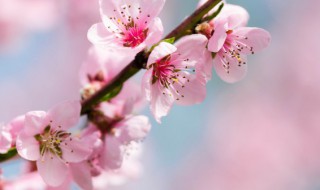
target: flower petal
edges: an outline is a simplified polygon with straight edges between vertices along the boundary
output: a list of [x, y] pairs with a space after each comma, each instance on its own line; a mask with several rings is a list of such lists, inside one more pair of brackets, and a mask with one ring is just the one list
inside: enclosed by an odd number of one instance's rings
[[111, 44], [115, 43], [115, 36], [107, 30], [104, 24], [102, 23], [98, 23], [91, 26], [91, 27], [88, 31], [87, 37], [90, 42], [94, 44], [100, 45]]
[[150, 24], [148, 28], [149, 28], [148, 35], [145, 41], [145, 44], [148, 46], [150, 46], [160, 41], [163, 34], [164, 29], [163, 28], [162, 22], [161, 22], [160, 18], [156, 17]]
[[[271, 38], [270, 33], [264, 29], [251, 27], [241, 27], [237, 29], [236, 29], [232, 35], [238, 41], [239, 41], [248, 46], [248, 48], [244, 48], [242, 51], [242, 53], [251, 54], [251, 46], [253, 52], [257, 52], [265, 48], [269, 45]], [[236, 37], [239, 36], [239, 38]]]
[[[216, 72], [220, 78], [226, 82], [230, 83], [234, 83], [239, 81], [244, 78], [247, 72], [247, 64], [243, 64], [240, 66], [238, 66], [238, 62], [235, 60], [228, 59], [229, 65], [229, 73], [228, 73], [223, 65], [227, 65], [226, 61], [223, 60], [222, 55], [218, 54], [217, 55], [214, 60], [213, 64]], [[245, 55], [242, 55], [242, 58], [244, 62], [246, 62], [246, 58]]]
[[130, 143], [130, 141], [139, 141], [144, 139], [149, 132], [151, 128], [151, 123], [150, 125], [148, 117], [140, 115], [138, 116], [134, 116], [127, 118], [123, 121], [118, 124], [117, 124], [116, 128], [117, 128], [122, 131], [121, 132], [119, 139], [121, 142], [125, 144]]
[[[148, 19], [151, 19], [158, 16], [163, 8], [164, 4], [165, 4], [165, 0], [138, 0], [141, 3], [139, 3], [141, 7], [141, 20], [145, 22], [146, 21], [148, 21]], [[137, 0], [131, 0], [132, 2], [137, 1]]]
[[237, 5], [227, 4], [226, 4], [222, 10], [223, 11], [219, 14], [223, 17], [227, 17], [228, 23], [228, 29], [234, 29], [238, 27], [242, 27], [247, 25], [249, 18], [249, 13], [242, 7]]
[[22, 131], [18, 136], [16, 142], [16, 147], [18, 152], [20, 156], [28, 160], [34, 161], [40, 158], [40, 148], [38, 140], [37, 142], [34, 136], [31, 136], [24, 131]]
[[25, 121], [25, 115], [20, 115], [22, 116], [19, 116], [15, 118], [8, 124], [8, 128], [12, 136], [14, 142], [15, 142], [17, 137], [19, 133], [23, 130]]
[[91, 169], [88, 163], [86, 162], [82, 162], [80, 163], [74, 163], [70, 164], [70, 169], [73, 179], [82, 189], [89, 190], [93, 189], [92, 178], [91, 173]]
[[[175, 83], [173, 84], [174, 88], [172, 92], [172, 94], [174, 94], [176, 100], [175, 102], [180, 105], [191, 105], [195, 104], [200, 103], [205, 99], [206, 95], [206, 81], [204, 77], [200, 75], [191, 74], [187, 72], [180, 73], [182, 74], [179, 74], [179, 81], [183, 82], [181, 83]], [[182, 77], [184, 76], [185, 78]]]
[[86, 138], [81, 140], [75, 137], [66, 139], [65, 141], [61, 143], [60, 147], [62, 151], [62, 157], [65, 161], [70, 162], [76, 162], [74, 163], [80, 162], [84, 160], [89, 157], [92, 152], [95, 141], [96, 140], [89, 137], [91, 136], [89, 136]]
[[42, 133], [44, 129], [49, 123], [48, 119], [47, 121], [47, 116], [46, 112], [42, 111], [31, 111], [33, 112], [28, 112], [25, 116], [24, 130], [26, 134], [30, 135], [31, 136]]
[[151, 85], [150, 104], [150, 108], [155, 118], [158, 123], [161, 123], [161, 119], [162, 117], [167, 115], [169, 112], [174, 102], [174, 98], [170, 91], [166, 88], [162, 87], [161, 86], [157, 81], [156, 83]]
[[41, 159], [36, 162], [38, 171], [41, 176], [45, 182], [46, 183], [50, 186], [55, 186], [53, 187], [59, 186], [65, 181], [68, 173], [68, 168], [66, 164], [62, 162], [59, 158], [49, 152], [47, 152], [43, 160]]
[[101, 156], [101, 163], [103, 168], [106, 169], [116, 169], [120, 168], [123, 160], [123, 153], [121, 149], [121, 145], [122, 145], [118, 140], [118, 139], [113, 137], [109, 135], [106, 135], [105, 141], [104, 144], [104, 148], [103, 152]]
[[4, 127], [3, 125], [2, 127], [0, 123], [0, 153], [5, 153], [10, 149], [12, 142], [12, 136]]
[[147, 66], [149, 66], [157, 61], [162, 58], [175, 52], [178, 49], [175, 46], [169, 43], [165, 42], [161, 42], [158, 46], [157, 45], [151, 53], [148, 60]]
[[225, 42], [227, 37], [226, 28], [227, 24], [227, 20], [223, 19], [219, 19], [215, 24], [214, 32], [212, 36], [209, 40], [208, 46], [208, 50], [212, 52], [217, 52], [221, 49]]
[[48, 112], [48, 119], [49, 117], [52, 121], [52, 126], [50, 126], [54, 128], [60, 126], [60, 129], [62, 129], [66, 130], [72, 127], [78, 123], [80, 118], [80, 114], [81, 106], [79, 101], [66, 101], [55, 106], [50, 110]]
[[177, 50], [184, 59], [195, 60], [195, 61], [182, 62], [187, 65], [184, 65], [190, 67], [195, 67], [196, 69], [196, 74], [205, 77], [207, 81], [211, 79], [212, 75], [212, 67], [213, 67], [211, 54], [206, 48], [208, 40], [204, 35], [196, 34], [195, 35], [191, 35], [181, 38], [175, 45], [177, 48]]

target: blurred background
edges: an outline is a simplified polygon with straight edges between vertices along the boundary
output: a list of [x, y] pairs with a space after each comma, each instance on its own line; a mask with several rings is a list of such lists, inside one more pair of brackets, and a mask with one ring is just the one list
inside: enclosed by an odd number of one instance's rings
[[[303, 1], [253, 0], [241, 1], [231, 0], [227, 3], [238, 4], [247, 9], [251, 16], [249, 26], [261, 27], [270, 31], [273, 39], [268, 49], [248, 58], [249, 69], [247, 77], [239, 83], [228, 85], [215, 76], [207, 85], [208, 89], [206, 101], [199, 105], [188, 107], [175, 106], [160, 126], [155, 122], [147, 108], [144, 112], [152, 120], [153, 128], [151, 133], [144, 143], [144, 152], [142, 156], [143, 175], [123, 186], [109, 188], [123, 190], [174, 190], [178, 189], [195, 190], [320, 190], [320, 47], [320, 0], [307, 0]], [[71, 99], [79, 99], [79, 88], [78, 71], [90, 45], [86, 38], [86, 33], [89, 27], [100, 20], [96, 0], [0, 0], [0, 121], [6, 123], [16, 116], [31, 110], [46, 110], [60, 101]], [[194, 10], [199, 1], [193, 0], [168, 0], [161, 15], [167, 33], [177, 25]], [[15, 174], [11, 171], [18, 167], [16, 161], [1, 166], [4, 170], [4, 176], [9, 178]]]

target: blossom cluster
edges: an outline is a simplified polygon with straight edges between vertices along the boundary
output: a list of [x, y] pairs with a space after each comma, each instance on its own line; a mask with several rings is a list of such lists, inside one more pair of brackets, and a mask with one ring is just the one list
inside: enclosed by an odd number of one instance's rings
[[[64, 101], [48, 111], [31, 111], [14, 119], [7, 124], [0, 125], [0, 153], [5, 154], [16, 148], [20, 156], [36, 166], [31, 172], [38, 172], [47, 186], [60, 188], [69, 185], [72, 180], [83, 189], [95, 189], [95, 179], [103, 176], [111, 178], [116, 175], [126, 179], [132, 172], [132, 167], [124, 167], [129, 164], [136, 165], [127, 158], [146, 137], [151, 128], [149, 117], [137, 114], [147, 100], [150, 104], [150, 109], [156, 121], [160, 123], [162, 118], [167, 115], [174, 103], [180, 105], [192, 105], [200, 103], [206, 98], [206, 85], [211, 78], [213, 68], [221, 79], [229, 83], [237, 82], [245, 76], [247, 69], [247, 55], [256, 53], [264, 48], [269, 44], [270, 36], [268, 32], [260, 28], [246, 27], [249, 15], [245, 9], [239, 6], [228, 4], [224, 2], [219, 4], [203, 17], [193, 28], [191, 33], [180, 38], [173, 38], [161, 40], [164, 29], [161, 20], [158, 16], [164, 5], [166, 0], [130, 0], [126, 1], [112, 0], [99, 0], [101, 22], [93, 25], [88, 32], [88, 39], [93, 45], [88, 52], [88, 56], [80, 69], [81, 95], [81, 100]], [[141, 87], [133, 80], [128, 80], [114, 88], [88, 110], [83, 113], [82, 103], [92, 98], [104, 88], [113, 84], [115, 79], [128, 65], [136, 62], [137, 55], [142, 53], [145, 60], [142, 69], [146, 69], [141, 80]], [[85, 122], [80, 120], [81, 114], [85, 114]], [[200, 1], [199, 6], [206, 5], [206, 1]], [[13, 187], [13, 183], [6, 184]]]

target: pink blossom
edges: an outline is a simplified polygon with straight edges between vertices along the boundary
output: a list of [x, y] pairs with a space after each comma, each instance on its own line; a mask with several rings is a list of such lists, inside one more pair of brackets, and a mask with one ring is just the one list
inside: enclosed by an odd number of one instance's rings
[[174, 102], [181, 105], [190, 105], [202, 102], [205, 98], [206, 92], [205, 86], [206, 82], [205, 72], [203, 70], [205, 64], [207, 64], [207, 52], [205, 48], [207, 40], [203, 35], [191, 35], [181, 39], [175, 46], [165, 42], [160, 43], [151, 53], [147, 64], [148, 69], [143, 78], [143, 89], [147, 100], [151, 102], [150, 108], [158, 123], [162, 117], [167, 115]]
[[131, 0], [127, 1], [111, 0], [100, 0], [100, 10], [103, 23], [97, 23], [90, 28], [88, 32], [88, 38], [92, 43], [103, 45], [109, 47], [123, 47], [137, 50], [138, 51], [142, 50], [145, 46], [151, 45], [159, 41], [163, 32], [163, 28], [161, 20], [157, 17], [161, 10], [166, 0]]
[[[146, 136], [150, 129], [150, 125], [147, 117], [143, 116], [137, 116], [129, 115], [125, 116], [117, 115], [113, 118], [105, 116], [107, 122], [102, 126], [97, 126], [90, 124], [83, 134], [83, 138], [91, 141], [95, 140], [93, 151], [87, 159], [78, 163], [70, 163], [70, 168], [74, 181], [81, 187], [85, 189], [92, 189], [93, 185], [92, 178], [113, 170], [121, 168], [125, 156], [128, 152], [133, 143], [141, 141]], [[104, 111], [110, 107], [107, 106], [99, 109]]]
[[41, 111], [36, 111], [28, 112], [25, 116], [24, 128], [18, 136], [16, 145], [19, 155], [27, 160], [36, 161], [38, 170], [41, 176], [46, 183], [51, 186], [58, 186], [63, 183], [68, 173], [68, 164], [73, 162], [77, 163], [82, 161], [88, 157], [92, 151], [92, 144], [88, 143], [82, 143], [85, 141], [80, 138], [71, 136], [71, 133], [67, 132], [68, 129], [77, 124], [79, 120], [81, 107], [79, 101], [67, 101], [56, 106], [47, 112]]
[[92, 143], [94, 144], [92, 153], [91, 154], [88, 158], [81, 162], [77, 163], [70, 163], [70, 168], [73, 179], [81, 188], [88, 190], [93, 189], [92, 178], [93, 177], [101, 174], [102, 169], [100, 166], [99, 159], [101, 154], [102, 146], [101, 133], [95, 129], [95, 127], [91, 125], [89, 125], [82, 133], [81, 135], [84, 140], [84, 143]]
[[93, 178], [93, 183], [95, 190], [102, 190], [106, 189], [111, 186], [119, 186], [123, 185], [129, 181], [127, 180], [131, 180], [135, 179], [142, 174], [142, 165], [140, 161], [141, 154], [142, 152], [142, 145], [137, 143], [132, 145], [133, 147], [130, 151], [130, 156], [125, 157], [124, 161], [120, 169], [115, 170], [103, 171], [100, 175]]
[[110, 82], [129, 62], [134, 59], [135, 54], [128, 52], [125, 54], [121, 53], [123, 52], [115, 51], [112, 49], [104, 49], [94, 46], [89, 49], [87, 58], [82, 65], [80, 69], [79, 75], [80, 81], [83, 87], [82, 94], [83, 98], [87, 98], [90, 96], [104, 85]]
[[0, 124], [0, 153], [5, 153], [11, 148], [12, 140], [12, 136], [10, 132], [9, 131], [9, 130], [6, 125]]
[[271, 38], [269, 33], [263, 29], [251, 27], [245, 27], [249, 17], [247, 12], [241, 7], [227, 4], [219, 15], [209, 23], [213, 28], [212, 32], [209, 35], [208, 50], [217, 54], [214, 59], [214, 67], [220, 78], [227, 82], [233, 83], [239, 81], [246, 75], [247, 69], [247, 55], [252, 54], [261, 50], [268, 46]]

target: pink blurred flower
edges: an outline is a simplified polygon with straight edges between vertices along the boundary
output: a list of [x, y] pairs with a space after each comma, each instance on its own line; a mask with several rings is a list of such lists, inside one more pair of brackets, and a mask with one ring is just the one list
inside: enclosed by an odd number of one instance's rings
[[5, 153], [11, 148], [12, 140], [12, 136], [10, 132], [9, 131], [9, 130], [6, 125], [0, 124], [0, 153]]
[[9, 45], [13, 42], [19, 41], [26, 33], [36, 31], [40, 31], [47, 30], [51, 28], [56, 24], [59, 17], [58, 13], [59, 9], [60, 1], [42, 0], [22, 0], [24, 1], [17, 0], [13, 0], [7, 1], [0, 1], [0, 47]]
[[83, 130], [81, 136], [84, 140], [84, 143], [89, 143], [94, 142], [93, 150], [90, 156], [86, 159], [81, 162], [77, 163], [70, 163], [70, 168], [73, 179], [81, 188], [88, 190], [93, 189], [92, 181], [92, 177], [99, 175], [100, 175], [102, 169], [100, 165], [99, 160], [101, 153], [102, 147], [101, 134], [99, 131], [95, 130], [95, 126], [90, 126]]
[[142, 150], [141, 144], [137, 144], [132, 144], [132, 148], [127, 152], [131, 155], [130, 156], [126, 156], [122, 165], [120, 169], [114, 170], [104, 171], [98, 176], [93, 178], [93, 182], [94, 188], [96, 190], [103, 190], [111, 186], [120, 186], [125, 184], [129, 180], [135, 179], [142, 174], [142, 165], [140, 161]]
[[12, 144], [15, 144], [16, 142], [17, 137], [19, 133], [20, 133], [24, 126], [25, 117], [26, 116], [23, 115], [19, 116], [15, 118], [11, 121], [10, 121], [8, 125], [7, 125], [11, 135], [12, 135]]
[[191, 35], [181, 39], [175, 46], [165, 42], [160, 43], [151, 53], [147, 65], [148, 69], [144, 76], [142, 87], [148, 101], [150, 101], [150, 108], [156, 120], [160, 122], [161, 117], [166, 116], [171, 108], [174, 102], [181, 105], [190, 105], [202, 102], [204, 99], [206, 94], [206, 90], [205, 86], [206, 82], [205, 72], [203, 70], [204, 64], [208, 64], [206, 60], [208, 55], [205, 48], [207, 40], [203, 35]]
[[18, 136], [16, 145], [19, 155], [26, 159], [33, 161], [37, 161], [37, 167], [41, 176], [46, 183], [51, 186], [58, 186], [62, 184], [68, 173], [68, 163], [76, 162], [80, 162], [87, 158], [92, 151], [93, 142], [83, 144], [84, 140], [77, 137], [72, 137], [70, 133], [66, 131], [79, 122], [81, 104], [77, 101], [67, 101], [56, 106], [47, 112], [39, 111], [28, 112], [25, 116], [24, 128]]
[[87, 98], [102, 87], [104, 85], [110, 82], [129, 62], [134, 59], [135, 54], [128, 52], [125, 55], [121, 52], [115, 51], [111, 49], [103, 49], [99, 47], [93, 46], [89, 49], [87, 58], [80, 68], [79, 76], [81, 84], [82, 84], [83, 88], [82, 92], [83, 98]]
[[88, 31], [88, 39], [95, 44], [101, 44], [108, 47], [123, 47], [126, 49], [130, 48], [139, 51], [149, 45], [151, 45], [159, 41], [163, 32], [163, 28], [161, 20], [157, 17], [161, 10], [166, 0], [151, 0], [147, 1], [141, 0], [120, 1], [116, 0], [100, 0], [100, 10], [103, 23], [94, 24]]
[[246, 75], [247, 69], [247, 54], [253, 54], [261, 50], [268, 46], [271, 38], [269, 33], [263, 29], [250, 27], [245, 27], [249, 17], [247, 12], [243, 8], [239, 6], [231, 5], [227, 4], [222, 12], [214, 19], [209, 23], [213, 28], [208, 44], [208, 50], [217, 54], [214, 59], [214, 67], [216, 71], [220, 78], [227, 82], [231, 83], [236, 82], [240, 80]]
[[69, 190], [71, 185], [71, 179], [72, 178], [68, 177], [63, 184], [57, 187], [51, 187], [44, 183], [41, 177], [38, 172], [29, 172], [31, 173], [26, 173], [22, 175], [21, 175], [13, 180], [4, 180], [3, 183], [3, 190]]

